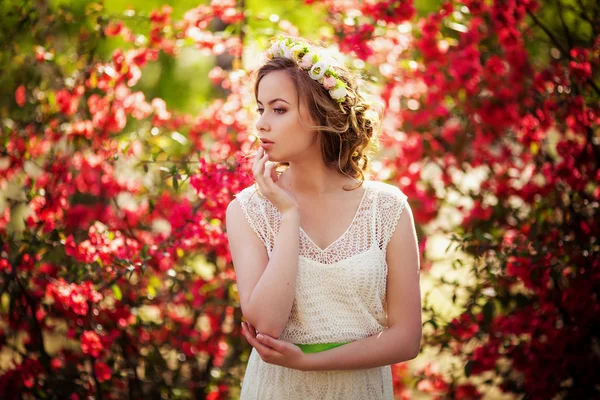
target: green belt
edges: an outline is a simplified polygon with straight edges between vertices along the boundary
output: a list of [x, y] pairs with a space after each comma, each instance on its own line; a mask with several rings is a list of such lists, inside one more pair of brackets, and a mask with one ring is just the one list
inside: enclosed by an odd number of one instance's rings
[[333, 348], [341, 346], [348, 343], [325, 343], [321, 344], [295, 344], [305, 353], [313, 353], [325, 351]]

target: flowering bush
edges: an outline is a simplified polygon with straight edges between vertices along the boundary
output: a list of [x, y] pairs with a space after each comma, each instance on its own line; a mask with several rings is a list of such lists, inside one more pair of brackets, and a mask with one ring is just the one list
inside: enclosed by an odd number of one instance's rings
[[[252, 93], [245, 70], [240, 69], [244, 40], [262, 42], [262, 33], [243, 40], [247, 18], [235, 1], [214, 0], [175, 17], [169, 5], [145, 15], [131, 10], [115, 16], [90, 0], [82, 9], [41, 7], [30, 0], [6, 14], [10, 29], [0, 31], [4, 40], [25, 31], [33, 33], [28, 41], [1, 40], [0, 64], [11, 81], [0, 89], [11, 93], [1, 100], [0, 198], [0, 392], [6, 398], [139, 398], [147, 396], [174, 398], [236, 398], [248, 348], [239, 334], [241, 316], [224, 227], [225, 208], [234, 194], [252, 182], [248, 155], [252, 142]], [[419, 12], [411, 1], [306, 1], [325, 20], [339, 49], [361, 60], [354, 64], [378, 80], [372, 85], [385, 107], [381, 156], [373, 165], [373, 178], [397, 184], [409, 197], [419, 228], [423, 275], [435, 290], [425, 291], [425, 347], [455, 360], [447, 365], [393, 366], [396, 395], [408, 399], [416, 390], [440, 398], [478, 399], [489, 388], [540, 399], [555, 397], [590, 398], [598, 397], [598, 325], [600, 273], [597, 214], [600, 195], [598, 160], [600, 41], [597, 30], [598, 4], [524, 0], [446, 1], [432, 13]], [[189, 47], [234, 62], [213, 67], [207, 77], [223, 94], [193, 116], [138, 88], [147, 68], [166, 58], [175, 60]], [[450, 269], [435, 263], [427, 239], [438, 234], [452, 236]], [[432, 299], [439, 292], [453, 301], [454, 313], [443, 312]], [[277, 30], [287, 34], [298, 33], [288, 21], [278, 21]], [[107, 59], [100, 54], [107, 42], [119, 44]], [[323, 85], [330, 91], [337, 83], [323, 75]], [[77, 30], [70, 29], [76, 14], [81, 20]]]
[[[176, 41], [186, 40], [212, 54], [226, 52], [240, 57], [240, 39], [208, 30], [208, 24], [216, 18], [227, 23], [240, 22], [240, 12], [232, 2], [217, 2], [188, 11], [181, 21], [173, 22], [169, 6], [137, 18], [148, 18], [147, 42], [127, 27], [127, 17], [109, 18], [100, 3], [87, 3], [79, 40], [96, 47], [107, 37], [123, 41], [107, 61], [94, 53], [94, 48], [74, 47], [68, 32], [63, 30], [75, 11], [68, 9], [36, 9], [36, 2], [26, 2], [26, 7], [14, 11], [34, 34], [34, 48], [5, 48], [4, 59], [16, 64], [9, 73], [20, 78], [15, 90], [10, 114], [3, 119], [0, 179], [3, 194], [0, 221], [0, 295], [2, 299], [0, 337], [3, 359], [0, 389], [4, 398], [86, 398], [93, 393], [99, 398], [140, 398], [146, 395], [174, 397], [225, 398], [240, 378], [235, 371], [244, 348], [238, 335], [240, 315], [234, 299], [234, 278], [223, 229], [224, 211], [233, 194], [249, 184], [249, 174], [237, 155], [246, 143], [248, 120], [239, 111], [240, 83], [228, 77], [230, 96], [224, 103], [195, 118], [172, 111], [161, 98], [149, 99], [135, 88], [146, 65], [156, 62], [161, 54], [176, 57], [181, 47]], [[163, 140], [183, 140], [177, 130], [188, 132], [189, 144], [179, 161]], [[59, 51], [66, 44], [75, 52], [66, 59]], [[47, 28], [57, 35], [43, 35]]]
[[599, 4], [524, 0], [468, 1], [445, 1], [440, 8], [417, 22], [418, 32], [406, 39], [397, 34], [395, 24], [381, 23], [381, 14], [359, 15], [350, 29], [346, 15], [340, 15], [336, 1], [326, 2], [344, 49], [349, 38], [360, 37], [360, 45], [349, 46], [383, 75], [382, 90], [388, 112], [387, 141], [393, 156], [383, 162], [391, 181], [401, 187], [417, 206], [417, 219], [434, 231], [452, 234], [451, 248], [457, 252], [449, 270], [433, 283], [436, 289], [444, 291], [461, 312], [449, 321], [429, 299], [434, 292], [427, 293], [424, 346], [459, 359], [443, 373], [432, 365], [425, 365], [416, 388], [442, 398], [480, 398], [490, 387], [536, 399], [560, 397], [597, 398], [600, 360], [597, 349], [600, 279], [598, 207], [600, 198], [599, 144], [600, 92], [597, 73], [600, 69], [600, 37], [596, 28]]

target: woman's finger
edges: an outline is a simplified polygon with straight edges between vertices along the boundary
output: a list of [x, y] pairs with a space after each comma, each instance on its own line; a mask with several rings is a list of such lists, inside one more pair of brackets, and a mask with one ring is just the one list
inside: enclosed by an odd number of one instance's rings
[[282, 352], [285, 351], [285, 344], [267, 335], [260, 334], [256, 336], [256, 339], [262, 344], [280, 353], [284, 353]]
[[255, 179], [258, 184], [260, 192], [265, 195], [270, 189], [264, 178], [265, 165], [268, 159], [268, 155], [266, 153], [259, 161], [254, 172]]
[[266, 163], [265, 169], [263, 173], [263, 177], [266, 184], [269, 185], [274, 182], [272, 178], [273, 169], [275, 165], [276, 164], [271, 162], [267, 164]]
[[261, 146], [256, 152], [254, 156], [253, 169], [257, 166], [259, 162], [265, 155], [264, 149]]
[[251, 334], [247, 326], [243, 323], [242, 324], [242, 332], [244, 336], [248, 341], [250, 344], [254, 346], [252, 342], [254, 339], [255, 341], [255, 336]]
[[263, 175], [263, 182], [265, 185], [265, 187], [269, 192], [274, 193], [278, 191], [278, 187], [275, 182], [278, 180], [277, 174], [275, 170], [276, 164], [277, 163], [271, 162], [266, 165]]
[[251, 323], [247, 322], [245, 322], [245, 325], [246, 327], [254, 337], [256, 336], [256, 332], [255, 329]]
[[254, 158], [253, 165], [252, 169], [254, 170], [254, 168], [257, 164], [260, 159], [263, 155], [264, 149], [261, 147], [259, 147], [259, 148], [255, 154]]
[[261, 356], [261, 358], [267, 356], [273, 356], [278, 354], [275, 351], [266, 345], [260, 342], [253, 336], [251, 334], [248, 329], [244, 328], [244, 335], [251, 346], [257, 350]]

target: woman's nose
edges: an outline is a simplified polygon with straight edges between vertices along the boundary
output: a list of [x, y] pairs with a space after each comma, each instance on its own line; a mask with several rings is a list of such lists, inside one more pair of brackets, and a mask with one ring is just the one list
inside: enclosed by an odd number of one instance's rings
[[265, 117], [263, 113], [257, 121], [256, 124], [256, 129], [259, 131], [268, 131], [270, 127], [269, 126], [268, 122], [267, 122]]

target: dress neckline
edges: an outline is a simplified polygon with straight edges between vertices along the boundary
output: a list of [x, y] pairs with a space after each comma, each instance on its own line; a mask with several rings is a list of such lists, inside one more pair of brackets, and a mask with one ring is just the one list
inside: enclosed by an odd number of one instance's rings
[[365, 188], [358, 207], [355, 213], [351, 222], [344, 232], [340, 236], [327, 246], [324, 249], [317, 245], [301, 226], [299, 226], [300, 231], [311, 244], [321, 253], [326, 251], [339, 241], [343, 239], [353, 226], [357, 219], [366, 197], [369, 187], [367, 184], [368, 181], [362, 181]]

